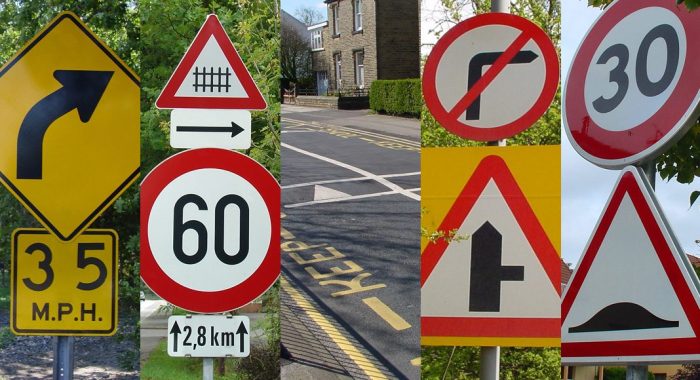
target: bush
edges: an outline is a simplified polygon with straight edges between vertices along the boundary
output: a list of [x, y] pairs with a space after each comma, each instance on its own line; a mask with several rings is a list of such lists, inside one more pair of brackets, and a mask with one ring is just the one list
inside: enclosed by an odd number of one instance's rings
[[421, 83], [421, 79], [402, 79], [400, 80], [376, 80], [372, 83], [370, 91], [370, 108], [375, 111], [395, 115], [409, 115], [415, 117], [420, 117], [422, 102]]

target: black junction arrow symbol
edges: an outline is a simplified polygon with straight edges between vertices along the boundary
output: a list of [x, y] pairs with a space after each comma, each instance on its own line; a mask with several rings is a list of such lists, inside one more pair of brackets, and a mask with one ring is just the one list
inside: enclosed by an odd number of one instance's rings
[[236, 332], [236, 334], [240, 334], [240, 352], [243, 353], [244, 351], [244, 345], [245, 335], [249, 333], [248, 332], [245, 326], [243, 321], [241, 321], [239, 326]]
[[175, 131], [182, 132], [230, 132], [232, 138], [236, 136], [245, 130], [234, 122], [231, 122], [231, 127], [225, 126], [177, 126]]
[[43, 141], [46, 131], [53, 122], [72, 110], [77, 109], [80, 120], [85, 124], [89, 121], [99, 102], [114, 72], [107, 71], [55, 70], [53, 76], [63, 86], [41, 100], [31, 108], [25, 117], [19, 129], [17, 144], [17, 179], [42, 179], [42, 172]]
[[178, 348], [178, 335], [182, 332], [179, 326], [176, 321], [175, 321], [169, 333], [174, 335], [174, 345], [173, 352], [177, 352]]

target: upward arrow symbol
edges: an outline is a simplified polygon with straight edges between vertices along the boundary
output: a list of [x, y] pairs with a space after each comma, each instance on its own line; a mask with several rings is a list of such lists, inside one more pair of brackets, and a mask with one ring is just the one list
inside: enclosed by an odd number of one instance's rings
[[42, 179], [43, 140], [46, 132], [53, 122], [72, 110], [76, 108], [81, 122], [86, 123], [90, 120], [114, 72], [112, 71], [55, 70], [53, 75], [55, 79], [64, 86], [42, 99], [29, 110], [22, 123], [19, 130], [17, 144], [17, 179]]
[[182, 332], [179, 326], [176, 321], [175, 321], [169, 333], [174, 335], [174, 345], [173, 352], [177, 352], [178, 348], [178, 335]]

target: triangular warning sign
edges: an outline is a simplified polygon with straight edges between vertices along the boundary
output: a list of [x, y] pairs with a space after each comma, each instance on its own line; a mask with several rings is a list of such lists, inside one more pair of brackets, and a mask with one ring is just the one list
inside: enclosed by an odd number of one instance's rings
[[562, 361], [568, 363], [678, 362], [690, 360], [700, 360], [700, 300], [698, 280], [687, 258], [682, 252], [656, 200], [652, 189], [640, 169], [628, 167], [623, 170], [564, 293], [562, 304]]
[[207, 18], [161, 93], [156, 102], [156, 106], [162, 109], [185, 108], [221, 109], [238, 109], [261, 110], [267, 107], [266, 102], [218, 19], [216, 15], [211, 14]]
[[558, 346], [560, 319], [560, 257], [503, 158], [496, 156], [487, 156], [479, 164], [439, 226], [439, 231], [454, 232], [455, 240], [439, 239], [426, 245], [421, 258], [421, 329], [422, 343], [429, 345], [477, 345]]

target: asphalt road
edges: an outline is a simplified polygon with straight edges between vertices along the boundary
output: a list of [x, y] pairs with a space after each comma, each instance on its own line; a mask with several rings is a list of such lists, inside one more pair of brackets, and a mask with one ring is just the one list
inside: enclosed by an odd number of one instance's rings
[[[308, 328], [327, 338], [326, 344], [336, 345], [369, 377], [376, 377], [372, 371], [382, 372], [387, 377], [418, 379], [420, 364], [419, 322], [420, 306], [419, 270], [420, 170], [418, 121], [366, 114], [366, 111], [338, 111], [284, 106], [282, 116], [282, 131], [283, 273], [295, 291], [311, 300], [318, 314], [305, 310], [311, 317]], [[372, 363], [364, 365], [365, 358]]]

